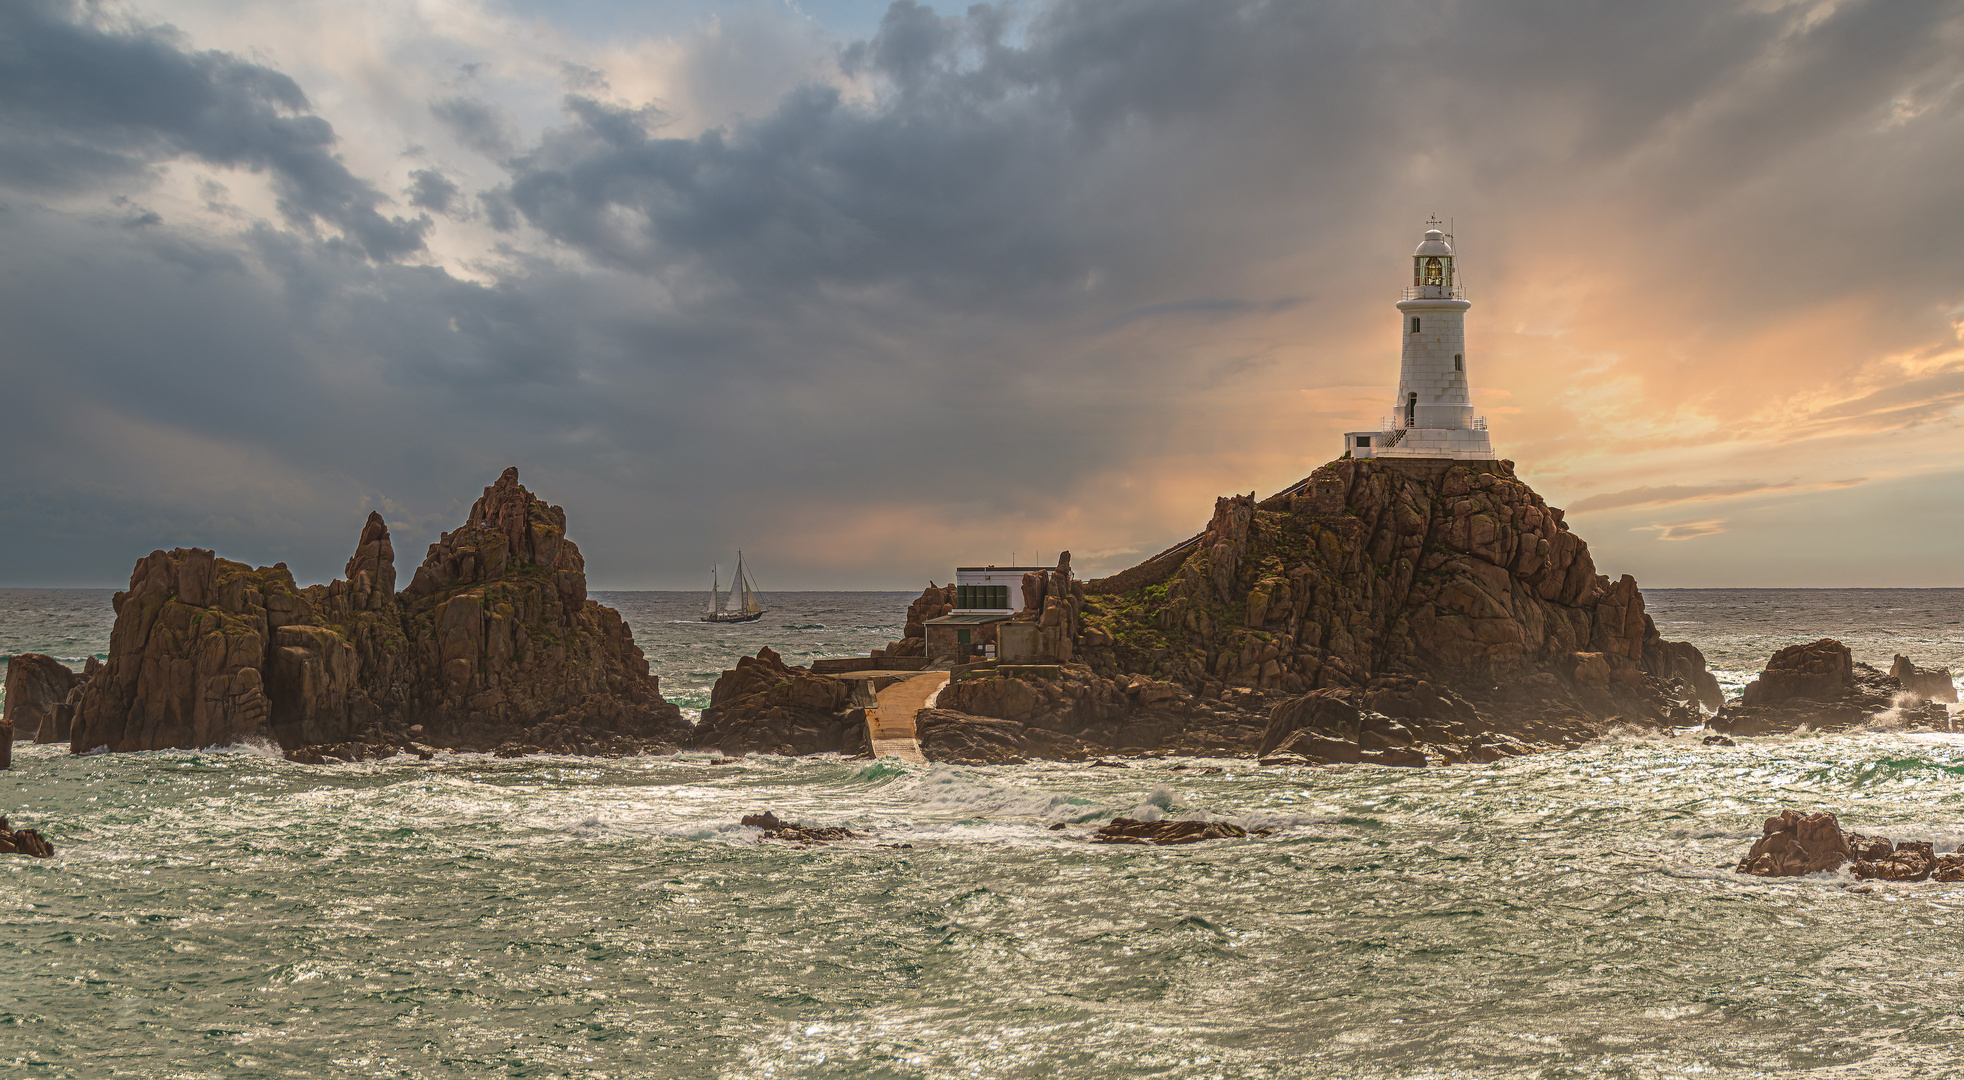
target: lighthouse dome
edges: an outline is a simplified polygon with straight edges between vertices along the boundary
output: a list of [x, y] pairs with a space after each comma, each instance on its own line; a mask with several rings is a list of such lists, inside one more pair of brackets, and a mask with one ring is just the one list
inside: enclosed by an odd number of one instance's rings
[[1443, 232], [1437, 229], [1430, 229], [1425, 234], [1424, 239], [1414, 252], [1415, 256], [1451, 256], [1453, 251]]

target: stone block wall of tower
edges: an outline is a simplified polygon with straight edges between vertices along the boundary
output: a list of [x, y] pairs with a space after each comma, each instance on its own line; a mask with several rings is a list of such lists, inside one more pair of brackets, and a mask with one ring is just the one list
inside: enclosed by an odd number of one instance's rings
[[[1465, 300], [1430, 299], [1403, 301], [1398, 306], [1403, 322], [1404, 345], [1401, 361], [1401, 378], [1396, 407], [1401, 415], [1409, 393], [1417, 393], [1415, 428], [1470, 428], [1472, 409], [1467, 378], [1462, 362], [1465, 352], [1464, 313], [1471, 305]], [[1411, 331], [1412, 319], [1420, 321], [1417, 333]]]

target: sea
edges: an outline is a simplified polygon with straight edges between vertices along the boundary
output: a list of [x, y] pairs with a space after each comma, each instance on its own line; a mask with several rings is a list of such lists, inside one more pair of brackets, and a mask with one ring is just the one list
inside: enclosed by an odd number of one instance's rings
[[[1847, 827], [1954, 848], [1964, 839], [1964, 736], [1878, 728], [1738, 741], [1732, 748], [1629, 730], [1569, 752], [1433, 769], [1268, 767], [1226, 758], [977, 767], [759, 756], [720, 766], [709, 752], [611, 759], [458, 755], [325, 767], [290, 764], [266, 746], [73, 757], [58, 747], [17, 744], [13, 770], [0, 775], [0, 811], [53, 839], [55, 859], [0, 856], [0, 1077], [1436, 1078], [1964, 1077], [1964, 884], [1858, 882], [1843, 873], [1761, 881], [1731, 871], [1770, 814], [1785, 806], [1835, 812]], [[1885, 669], [1895, 654], [1964, 672], [1964, 590], [1646, 590], [1648, 607], [1667, 637], [1695, 642], [1734, 691], [1779, 647], [1830, 635]], [[699, 593], [595, 593], [627, 617], [671, 699], [699, 711], [718, 672], [765, 644], [794, 661], [861, 653], [898, 635], [909, 593], [774, 593], [763, 621], [723, 627], [698, 623]], [[107, 590], [0, 590], [0, 654], [104, 655], [112, 621]], [[1228, 820], [1268, 834], [1178, 847], [1093, 845], [1088, 830], [1118, 816]], [[738, 819], [761, 810], [807, 824], [851, 826], [865, 838], [807, 849], [763, 840]]]

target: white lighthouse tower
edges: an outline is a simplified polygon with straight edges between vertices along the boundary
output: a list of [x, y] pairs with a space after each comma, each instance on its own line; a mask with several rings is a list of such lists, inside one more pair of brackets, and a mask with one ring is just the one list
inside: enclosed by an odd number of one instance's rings
[[1384, 418], [1379, 430], [1345, 433], [1345, 449], [1350, 457], [1414, 458], [1491, 460], [1495, 457], [1483, 417], [1474, 416], [1468, 383], [1463, 316], [1471, 306], [1457, 277], [1456, 259], [1450, 238], [1434, 220], [1414, 254], [1412, 282], [1398, 304], [1403, 342], [1399, 383], [1392, 413]]

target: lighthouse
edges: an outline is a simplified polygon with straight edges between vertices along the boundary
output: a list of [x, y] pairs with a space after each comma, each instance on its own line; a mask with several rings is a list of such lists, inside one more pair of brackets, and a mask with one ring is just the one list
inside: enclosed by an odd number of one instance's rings
[[1351, 457], [1490, 460], [1495, 457], [1483, 417], [1473, 415], [1464, 334], [1464, 315], [1470, 307], [1459, 279], [1452, 239], [1433, 220], [1413, 255], [1411, 281], [1397, 305], [1402, 343], [1399, 383], [1392, 407], [1377, 430], [1345, 433], [1345, 451]]

